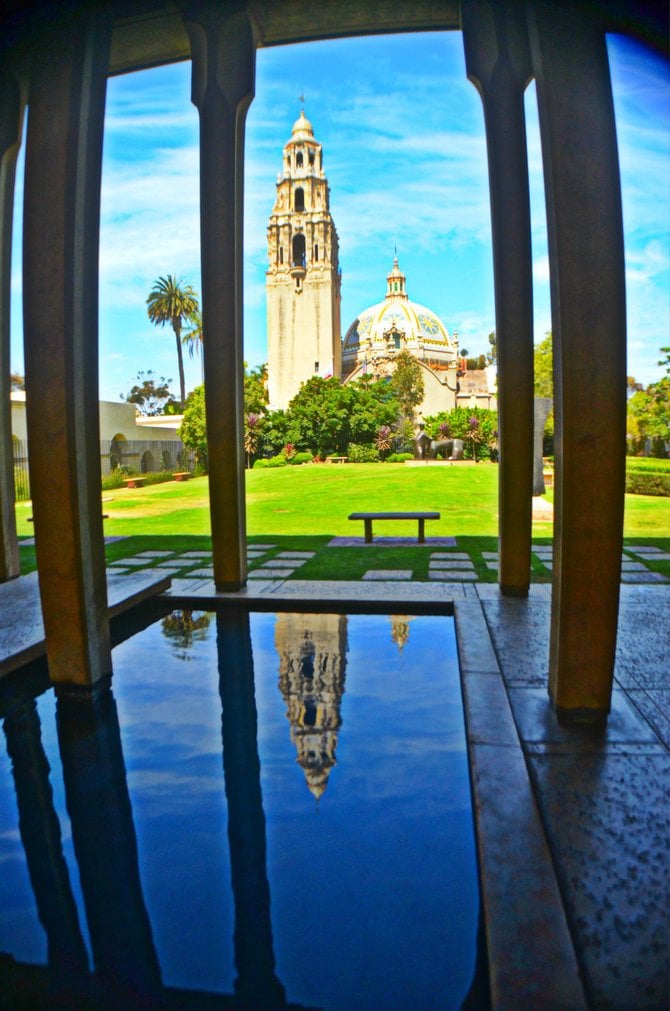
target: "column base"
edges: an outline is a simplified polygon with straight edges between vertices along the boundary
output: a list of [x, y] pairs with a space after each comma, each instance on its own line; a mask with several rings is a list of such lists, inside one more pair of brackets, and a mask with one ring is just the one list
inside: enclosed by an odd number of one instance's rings
[[223, 592], [228, 593], [237, 592], [246, 588], [247, 583], [246, 580], [226, 582], [220, 582], [215, 580], [215, 588], [217, 592]]
[[522, 586], [512, 585], [500, 583], [499, 588], [502, 595], [514, 597], [528, 597], [529, 593], [529, 583]]

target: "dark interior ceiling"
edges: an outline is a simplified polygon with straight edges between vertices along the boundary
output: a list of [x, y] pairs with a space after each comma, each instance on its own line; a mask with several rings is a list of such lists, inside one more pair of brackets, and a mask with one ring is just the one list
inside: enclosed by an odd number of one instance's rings
[[[326, 1], [320, 0], [248, 0], [247, 5], [253, 19], [260, 47], [346, 36], [429, 30], [459, 29], [460, 25], [460, 0], [356, 0]], [[190, 50], [177, 2], [170, 0], [110, 0], [115, 16], [110, 69], [112, 75], [189, 58]], [[592, 0], [587, 7], [602, 20], [606, 30], [628, 34], [667, 56], [670, 44], [670, 4], [665, 0]], [[0, 45], [6, 54], [13, 51], [19, 58], [30, 50], [30, 41], [38, 31], [62, 16], [92, 6], [99, 6], [100, 0], [4, 0], [0, 5]], [[232, 8], [243, 5], [233, 0], [208, 0], [215, 5]], [[583, 11], [586, 0], [574, 0]], [[565, 9], [571, 0], [560, 0], [560, 5]], [[204, 0], [195, 0], [193, 5], [196, 9]]]

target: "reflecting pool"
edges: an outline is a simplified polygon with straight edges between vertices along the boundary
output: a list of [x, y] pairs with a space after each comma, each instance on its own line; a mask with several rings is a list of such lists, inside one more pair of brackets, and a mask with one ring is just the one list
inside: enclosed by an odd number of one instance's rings
[[214, 614], [176, 611], [115, 648], [113, 680], [92, 699], [13, 690], [0, 695], [6, 746], [0, 757], [0, 855], [3, 889], [0, 929], [0, 991], [6, 1006], [30, 1006], [50, 989], [65, 995], [65, 1006], [137, 1006], [362, 1009], [459, 1009], [471, 990], [476, 963], [479, 897], [461, 696], [453, 621], [447, 617], [403, 615], [262, 614], [233, 609]]

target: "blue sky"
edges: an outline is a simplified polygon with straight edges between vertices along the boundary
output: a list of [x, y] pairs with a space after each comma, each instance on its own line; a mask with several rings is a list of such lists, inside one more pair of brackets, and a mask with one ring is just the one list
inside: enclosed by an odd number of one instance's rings
[[[331, 209], [340, 240], [343, 333], [361, 310], [382, 299], [395, 248], [406, 276], [409, 297], [434, 309], [472, 355], [488, 350], [487, 335], [495, 326], [486, 153], [481, 100], [466, 76], [460, 32], [339, 40], [258, 51], [256, 94], [247, 118], [245, 185], [245, 357], [252, 366], [266, 361], [265, 279], [267, 219], [271, 211], [282, 152], [300, 108], [299, 94], [305, 95], [305, 111], [323, 148], [325, 169], [331, 189]], [[146, 316], [145, 298], [158, 275], [178, 274], [200, 291], [198, 201], [198, 117], [190, 101], [190, 64], [180, 64], [109, 80], [103, 173], [100, 266], [100, 386], [102, 398], [115, 400], [130, 388], [139, 369], [178, 379], [172, 330], [152, 327]], [[628, 311], [628, 372], [647, 384], [660, 376], [658, 348], [670, 342], [670, 76], [667, 63], [627, 40], [611, 38], [610, 47], [623, 187]], [[534, 89], [531, 84], [526, 101], [531, 188], [536, 343], [551, 326], [545, 214]], [[12, 310], [12, 369], [22, 371], [20, 285], [20, 228], [17, 222]], [[186, 357], [187, 389], [199, 382], [200, 362]], [[23, 188], [17, 179], [17, 206]]]

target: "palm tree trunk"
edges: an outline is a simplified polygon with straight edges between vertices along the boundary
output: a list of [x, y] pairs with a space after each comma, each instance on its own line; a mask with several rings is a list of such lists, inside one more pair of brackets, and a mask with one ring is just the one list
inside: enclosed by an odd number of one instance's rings
[[183, 359], [183, 354], [180, 334], [181, 330], [180, 322], [173, 321], [173, 329], [175, 333], [177, 348], [178, 363], [180, 390], [180, 407], [183, 413], [186, 396], [185, 391], [185, 377]]

